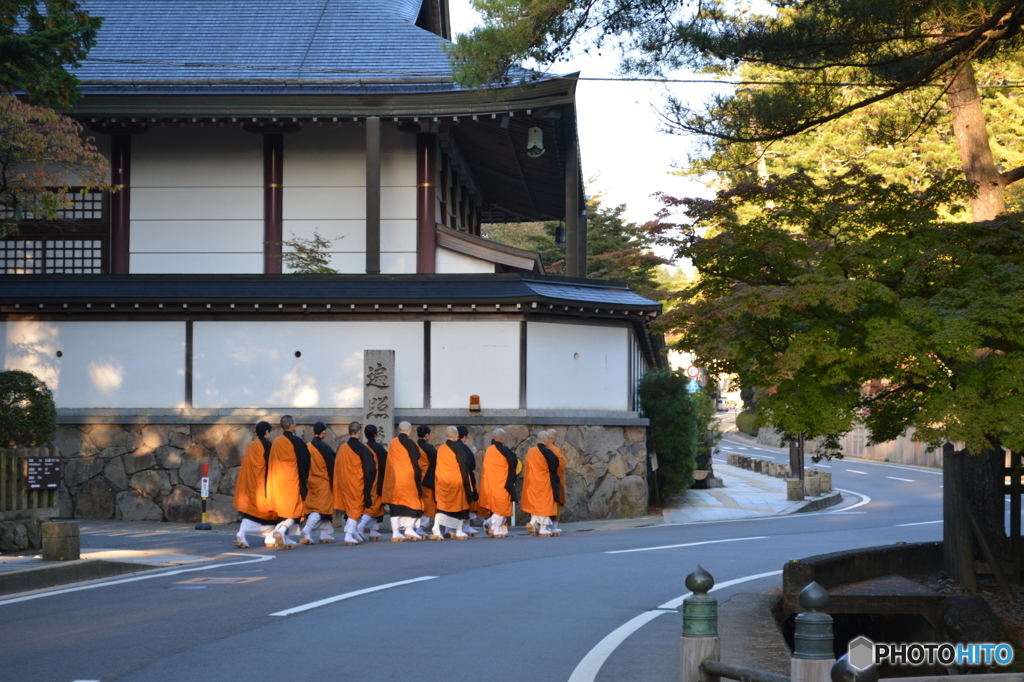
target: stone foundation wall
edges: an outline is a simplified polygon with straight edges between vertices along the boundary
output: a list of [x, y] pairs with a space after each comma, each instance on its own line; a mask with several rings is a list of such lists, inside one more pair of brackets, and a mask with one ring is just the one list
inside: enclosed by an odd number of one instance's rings
[[[230, 424], [82, 424], [61, 426], [53, 443], [64, 461], [65, 488], [60, 495], [60, 517], [81, 518], [191, 522], [199, 519], [201, 464], [209, 463], [211, 498], [208, 502], [208, 517], [212, 523], [228, 523], [236, 520], [236, 513], [230, 504], [243, 454], [254, 437], [254, 425]], [[534, 435], [541, 430], [557, 429], [556, 443], [567, 458], [567, 501], [562, 520], [569, 521], [639, 516], [647, 511], [647, 457], [644, 427], [627, 426], [535, 426], [495, 424], [470, 426], [470, 445], [477, 453], [478, 478], [490, 432], [499, 426], [507, 431], [507, 444], [521, 459], [536, 442]], [[330, 424], [325, 440], [334, 448], [347, 437], [347, 424]], [[429, 422], [433, 430], [431, 441], [438, 444], [444, 441], [444, 424]], [[311, 424], [299, 425], [296, 432], [307, 442], [313, 437]], [[281, 434], [277, 428], [270, 436]]]

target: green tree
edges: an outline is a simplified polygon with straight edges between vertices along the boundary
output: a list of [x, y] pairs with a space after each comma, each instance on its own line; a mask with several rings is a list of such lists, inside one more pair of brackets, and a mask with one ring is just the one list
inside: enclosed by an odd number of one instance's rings
[[0, 0], [0, 89], [10, 92], [24, 91], [33, 103], [49, 106], [71, 107], [79, 98], [78, 79], [66, 68], [79, 66], [95, 43], [102, 19], [88, 15], [78, 0]]
[[[931, 445], [961, 441], [976, 455], [971, 503], [988, 535], [1003, 539], [1002, 471], [991, 463], [1002, 458], [1002, 448], [1024, 449], [1024, 297], [1024, 214], [1006, 214], [997, 220], [977, 223], [942, 220], [942, 209], [967, 201], [970, 188], [950, 174], [936, 178], [924, 189], [911, 189], [856, 170], [818, 183], [799, 173], [763, 185], [745, 184], [719, 193], [716, 199], [670, 200], [657, 231], [662, 241], [675, 247], [677, 256], [691, 258], [702, 277], [684, 294], [685, 302], [669, 314], [667, 323], [680, 334], [679, 347], [690, 349], [711, 373], [738, 373], [744, 386], [768, 388], [758, 401], [760, 418], [790, 437], [801, 434], [825, 439], [824, 452], [836, 451], [838, 437], [860, 422], [868, 428], [872, 442], [889, 441], [915, 426], [917, 438]], [[683, 207], [692, 223], [669, 224], [668, 211]]]
[[20, 447], [45, 446], [53, 439], [57, 429], [56, 409], [51, 391], [42, 381], [30, 373], [18, 370], [0, 371], [0, 447]]
[[[67, 68], [77, 66], [94, 44], [102, 19], [88, 15], [77, 0], [0, 0], [0, 238], [15, 232], [20, 221], [29, 216], [52, 221], [61, 209], [71, 207], [69, 176], [80, 178], [76, 183], [95, 189], [110, 190], [108, 165], [77, 122], [47, 107], [72, 107], [79, 97], [78, 80]], [[14, 95], [24, 91], [32, 104], [25, 103]]]
[[[452, 52], [458, 65], [456, 76], [469, 85], [507, 77], [514, 65], [529, 59], [548, 66], [576, 49], [621, 49], [624, 72], [657, 77], [682, 67], [717, 75], [735, 75], [746, 63], [772, 68], [772, 77], [741, 93], [732, 92], [716, 95], [699, 108], [691, 109], [678, 98], [669, 98], [666, 120], [673, 129], [736, 142], [766, 142], [786, 138], [840, 118], [877, 102], [922, 90], [935, 93], [931, 105], [917, 111], [923, 124], [944, 96], [952, 114], [952, 127], [965, 176], [978, 190], [971, 202], [975, 220], [990, 219], [1003, 210], [1005, 188], [1024, 177], [1024, 165], [1000, 172], [992, 158], [987, 127], [974, 74], [974, 64], [1001, 59], [1018, 59], [1024, 39], [1020, 29], [1024, 14], [1024, 0], [830, 0], [767, 0], [768, 12], [751, 11], [747, 3], [719, 0], [700, 2], [640, 0], [474, 0], [484, 17], [484, 24], [459, 40]], [[860, 91], [845, 90], [844, 84], [860, 83]]]
[[330, 260], [329, 248], [334, 241], [322, 238], [314, 228], [312, 240], [292, 235], [292, 239], [282, 243], [286, 250], [282, 255], [283, 262], [293, 273], [304, 274], [337, 274], [337, 271], [329, 266]]
[[[658, 269], [669, 261], [652, 254], [653, 240], [644, 229], [632, 223], [627, 223], [623, 215], [627, 206], [605, 207], [598, 196], [587, 201], [588, 217], [587, 229], [588, 277], [626, 282], [638, 294], [657, 300], [662, 295]], [[488, 238], [538, 252], [548, 274], [565, 274], [565, 246], [556, 242], [556, 233], [561, 226], [561, 222], [485, 225], [484, 234]]]
[[714, 446], [714, 440], [706, 438], [712, 425], [714, 408], [710, 397], [703, 393], [688, 393], [687, 388], [689, 380], [682, 372], [663, 369], [648, 371], [642, 378], [638, 388], [643, 414], [650, 420], [652, 436], [649, 444], [657, 454], [659, 491], [663, 497], [683, 492], [693, 484], [693, 474], [698, 458], [704, 449], [705, 459], [710, 460], [710, 454], [706, 449]]

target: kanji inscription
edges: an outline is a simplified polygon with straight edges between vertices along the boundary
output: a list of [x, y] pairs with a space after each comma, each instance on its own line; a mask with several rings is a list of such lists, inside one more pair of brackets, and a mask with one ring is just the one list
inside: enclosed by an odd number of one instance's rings
[[380, 433], [377, 440], [386, 446], [393, 437], [395, 420], [393, 411], [395, 402], [394, 388], [395, 366], [395, 350], [364, 350], [364, 425], [373, 424], [377, 426]]

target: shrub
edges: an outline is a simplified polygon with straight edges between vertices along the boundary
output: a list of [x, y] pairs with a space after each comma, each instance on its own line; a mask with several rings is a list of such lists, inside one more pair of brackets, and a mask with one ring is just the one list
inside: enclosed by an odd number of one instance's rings
[[758, 434], [758, 427], [756, 426], [757, 414], [754, 412], [743, 411], [736, 415], [736, 423], [737, 429], [752, 436], [756, 437]]
[[657, 454], [659, 466], [658, 478], [661, 494], [665, 496], [682, 492], [692, 485], [696, 460], [714, 411], [711, 398], [702, 392], [691, 394], [685, 389], [689, 380], [683, 373], [666, 370], [652, 370], [645, 374], [639, 383], [639, 394], [643, 413], [651, 422], [651, 446]]
[[0, 371], [0, 447], [27, 447], [48, 445], [55, 435], [57, 428], [56, 409], [51, 391], [44, 383], [31, 373], [18, 370]]

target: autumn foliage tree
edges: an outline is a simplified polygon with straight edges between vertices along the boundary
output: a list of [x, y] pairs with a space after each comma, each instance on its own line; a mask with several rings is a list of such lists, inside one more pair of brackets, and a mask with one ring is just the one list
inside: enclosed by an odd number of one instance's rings
[[78, 65], [93, 45], [102, 20], [88, 15], [77, 0], [0, 0], [0, 238], [15, 231], [19, 222], [27, 217], [52, 220], [62, 208], [70, 207], [72, 203], [68, 195], [72, 184], [110, 190], [108, 164], [77, 122], [48, 107], [72, 107], [79, 96], [77, 78], [66, 69]]
[[[867, 427], [872, 442], [886, 442], [915, 427], [916, 437], [935, 447], [945, 442], [963, 442], [975, 457], [973, 506], [989, 538], [1003, 538], [1002, 469], [1003, 448], [1024, 449], [1024, 295], [1024, 214], [1007, 214], [986, 223], [944, 220], [943, 213], [970, 200], [970, 187], [954, 174], [934, 178], [923, 189], [912, 189], [854, 169], [842, 176], [818, 181], [797, 173], [763, 185], [751, 183], [720, 192], [715, 199], [670, 199], [653, 232], [680, 257], [691, 258], [701, 277], [679, 294], [681, 300], [664, 322], [680, 335], [679, 347], [690, 349], [711, 373], [739, 374], [744, 385], [767, 388], [758, 405], [763, 420], [789, 436], [822, 437], [826, 449], [838, 450], [838, 437], [860, 423]], [[684, 208], [689, 220], [673, 224], [671, 215]]]

